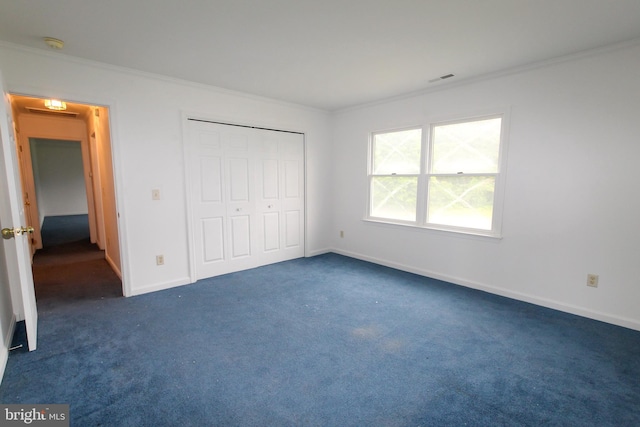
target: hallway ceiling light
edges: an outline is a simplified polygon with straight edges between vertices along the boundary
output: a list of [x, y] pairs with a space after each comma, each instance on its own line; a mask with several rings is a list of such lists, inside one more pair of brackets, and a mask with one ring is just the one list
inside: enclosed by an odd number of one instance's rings
[[53, 110], [59, 111], [66, 110], [66, 103], [63, 101], [52, 99], [44, 99], [44, 104], [48, 109]]
[[59, 50], [63, 48], [64, 44], [62, 40], [50, 37], [44, 37], [43, 39], [48, 46], [54, 49]]

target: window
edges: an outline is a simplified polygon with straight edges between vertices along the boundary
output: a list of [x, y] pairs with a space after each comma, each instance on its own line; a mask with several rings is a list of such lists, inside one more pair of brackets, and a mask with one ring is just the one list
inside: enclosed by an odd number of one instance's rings
[[428, 128], [428, 134], [421, 128], [375, 133], [371, 136], [370, 190], [368, 219], [425, 227], [489, 235], [499, 235], [499, 199], [501, 162], [503, 115], [452, 122], [431, 124]]
[[371, 212], [371, 216], [404, 221], [416, 221], [416, 214], [418, 191], [418, 182], [421, 170], [421, 150], [422, 146], [421, 129], [411, 129], [402, 131], [387, 133], [374, 134], [372, 144]]

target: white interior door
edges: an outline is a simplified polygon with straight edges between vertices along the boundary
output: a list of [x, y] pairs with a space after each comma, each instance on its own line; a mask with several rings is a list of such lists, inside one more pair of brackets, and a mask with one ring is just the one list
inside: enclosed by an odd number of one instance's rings
[[303, 135], [299, 134], [188, 120], [187, 146], [192, 218], [194, 265], [197, 279], [209, 277], [304, 256], [304, 142]]
[[13, 308], [18, 320], [25, 320], [29, 350], [34, 351], [37, 346], [37, 312], [29, 246], [28, 234], [21, 231], [26, 228], [24, 207], [22, 201], [18, 165], [11, 113], [7, 95], [4, 91], [4, 85], [0, 74], [0, 93], [4, 96], [0, 106], [0, 136], [1, 142], [0, 165], [2, 169], [0, 173], [0, 224], [3, 229], [17, 230], [12, 238], [2, 239], [5, 247], [7, 270], [11, 287]]

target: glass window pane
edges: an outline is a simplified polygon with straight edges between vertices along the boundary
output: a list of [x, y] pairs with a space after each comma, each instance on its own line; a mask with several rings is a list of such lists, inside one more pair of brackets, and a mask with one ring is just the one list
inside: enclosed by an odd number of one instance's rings
[[393, 177], [373, 177], [371, 185], [371, 209], [370, 216], [375, 217], [411, 221], [416, 221], [416, 211], [417, 189], [418, 177]]
[[429, 179], [428, 215], [427, 222], [429, 223], [487, 230], [492, 230], [492, 218], [496, 176], [455, 176], [453, 177], [433, 177]]
[[421, 129], [408, 130], [388, 133], [374, 134], [373, 149], [373, 174], [416, 174], [420, 173], [421, 148]]
[[501, 118], [490, 119], [444, 125], [433, 126], [433, 152], [431, 162], [431, 173], [497, 173], [498, 169], [501, 126]]

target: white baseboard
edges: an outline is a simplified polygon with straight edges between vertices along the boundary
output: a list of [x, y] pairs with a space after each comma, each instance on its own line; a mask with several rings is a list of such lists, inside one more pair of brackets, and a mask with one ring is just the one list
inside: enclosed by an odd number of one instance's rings
[[484, 284], [452, 276], [440, 274], [432, 271], [413, 267], [402, 264], [343, 250], [335, 249], [331, 251], [338, 254], [408, 272], [462, 286], [521, 301], [588, 318], [640, 331], [640, 322], [635, 320], [596, 311], [527, 294], [513, 291], [507, 289]]
[[323, 249], [319, 249], [308, 252], [310, 253], [305, 254], [305, 257], [311, 257], [320, 255], [332, 252], [336, 252], [331, 249], [327, 248]]
[[186, 277], [181, 279], [152, 285], [140, 288], [136, 288], [131, 290], [131, 294], [126, 296], [135, 296], [144, 294], [172, 288], [187, 285], [192, 283], [189, 277]]
[[14, 333], [15, 333], [16, 321], [15, 315], [13, 315], [10, 323], [9, 328], [5, 337], [3, 337], [3, 342], [0, 348], [0, 385], [2, 381], [8, 360], [9, 350], [11, 346]]

